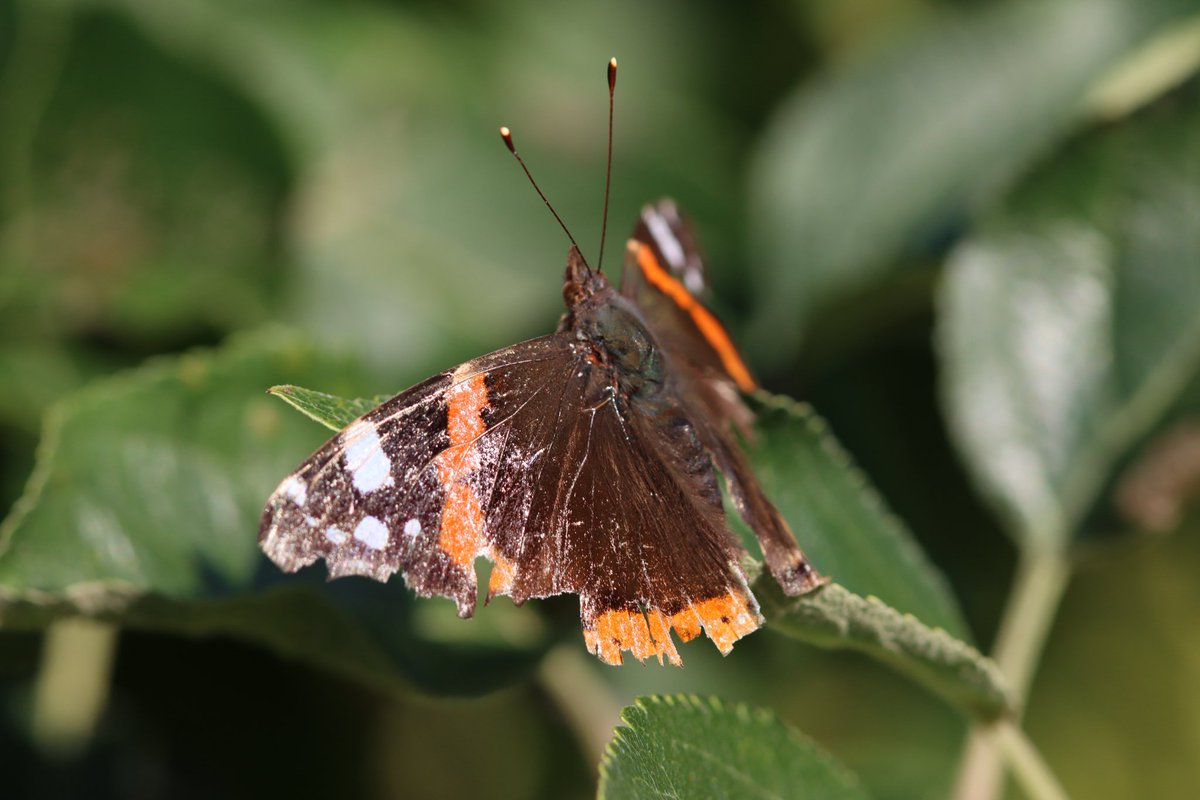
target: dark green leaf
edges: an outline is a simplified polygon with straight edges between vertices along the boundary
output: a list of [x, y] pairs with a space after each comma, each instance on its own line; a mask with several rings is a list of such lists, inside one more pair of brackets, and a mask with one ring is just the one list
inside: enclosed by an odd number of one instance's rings
[[1200, 118], [1193, 108], [1152, 112], [1091, 140], [1026, 185], [982, 233], [965, 243], [952, 257], [941, 298], [942, 315], [940, 333], [945, 401], [956, 439], [979, 485], [995, 504], [1015, 537], [1028, 546], [1062, 546], [1094, 501], [1118, 457], [1159, 422], [1200, 367], [1200, 158], [1196, 129]]
[[868, 284], [897, 263], [898, 252], [922, 236], [935, 238], [964, 208], [994, 192], [1016, 170], [1061, 135], [1078, 116], [1083, 96], [1114, 64], [1181, 14], [1195, 14], [1195, 6], [1179, 0], [1039, 0], [1001, 4], [929, 27], [876, 58], [803, 89], [781, 109], [758, 154], [753, 187], [757, 280], [763, 304], [757, 332], [767, 354], [782, 359], [793, 352], [809, 310]]
[[623, 725], [618, 728], [603, 757], [598, 797], [608, 800], [667, 798], [683, 800], [690, 798], [808, 798], [827, 800], [868, 797], [856, 778], [817, 746], [779, 721], [772, 713], [739, 705], [727, 705], [719, 699], [680, 696], [644, 697], [622, 712]]
[[3, 525], [0, 583], [10, 590], [64, 591], [81, 583], [117, 584], [182, 597], [198, 596], [215, 586], [247, 585], [260, 562], [253, 533], [263, 500], [282, 475], [320, 441], [319, 432], [279, 408], [262, 390], [272, 379], [300, 373], [326, 385], [345, 385], [352, 371], [325, 362], [293, 336], [271, 335], [241, 338], [221, 353], [197, 353], [170, 359], [93, 384], [56, 407], [46, 428], [36, 471], [15, 513]]
[[901, 521], [892, 514], [819, 417], [810, 408], [780, 396], [763, 395], [755, 443], [750, 444], [750, 457], [765, 490], [784, 514], [806, 552], [818, 569], [855, 593], [876, 596], [900, 611], [915, 615], [929, 626], [943, 628], [961, 639], [970, 637], [956, 602], [941, 574], [927, 559]]

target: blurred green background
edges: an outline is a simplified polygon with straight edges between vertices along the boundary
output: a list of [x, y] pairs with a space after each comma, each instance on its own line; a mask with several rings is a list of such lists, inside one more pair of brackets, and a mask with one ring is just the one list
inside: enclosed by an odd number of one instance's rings
[[[0, 549], [0, 678], [0, 794], [25, 797], [587, 797], [595, 792], [598, 728], [641, 693], [688, 691], [767, 706], [844, 761], [877, 798], [947, 797], [967, 726], [951, 709], [879, 665], [850, 654], [821, 652], [764, 631], [723, 659], [705, 642], [686, 646], [684, 670], [629, 664], [617, 670], [583, 659], [573, 598], [514, 610], [503, 600], [460, 624], [445, 601], [414, 601], [396, 586], [378, 626], [393, 626], [408, 689], [332, 673], [288, 644], [295, 627], [339, 624], [284, 612], [273, 650], [171, 605], [139, 604], [116, 646], [108, 705], [86, 745], [57, 747], [34, 724], [45, 627], [60, 602], [85, 608], [92, 563], [115, 559], [105, 503], [165, 537], [181, 533], [173, 519], [222, 518], [217, 497], [250, 509], [325, 433], [260, 394], [285, 379], [353, 397], [394, 392], [446, 366], [553, 329], [567, 243], [495, 134], [506, 123], [538, 180], [589, 255], [598, 248], [606, 131], [605, 62], [619, 58], [609, 250], [613, 272], [624, 234], [643, 203], [668, 194], [692, 215], [713, 272], [714, 300], [767, 387], [812, 403], [950, 582], [977, 644], [989, 650], [1018, 558], [1006, 535], [1023, 510], [994, 513], [982, 498], [994, 485], [968, 431], [955, 447], [945, 374], [975, 364], [955, 360], [944, 275], [1061, 216], [1097, 227], [1121, 269], [1148, 270], [1186, 301], [1200, 282], [1200, 6], [1183, 0], [1046, 0], [819, 0], [757, 3], [207, 2], [200, 0], [0, 0], [0, 509], [14, 508]], [[1195, 449], [1173, 463], [1165, 518], [1116, 504], [1122, 474], [1160, 434], [1196, 423], [1200, 409], [1196, 360], [1172, 362], [1173, 393], [1103, 475], [1074, 535], [1077, 571], [1057, 615], [1027, 705], [1028, 731], [1073, 797], [1192, 797], [1200, 788], [1200, 519], [1186, 507], [1200, 485]], [[112, 450], [161, 415], [157, 379], [213, 384], [207, 405], [172, 407], [198, 442], [222, 441], [221, 459], [187, 467], [188, 497], [148, 478], [97, 488], [95, 516], [78, 518], [37, 499], [69, 495], [82, 472], [173, 470], [172, 449]], [[234, 513], [221, 541], [200, 542], [201, 559], [155, 590], [211, 602], [206, 613], [229, 614], [277, 581], [268, 565], [226, 556], [254, 549], [254, 525]], [[1109, 353], [1155, 337], [1154, 322], [1200, 314], [1200, 310], [1137, 304]], [[39, 446], [44, 458], [76, 440], [81, 454], [30, 480]], [[18, 552], [14, 533], [33, 519], [51, 544]], [[116, 376], [137, 367], [162, 372], [142, 385]], [[359, 589], [330, 586], [344, 608], [357, 608]], [[242, 485], [221, 477], [232, 463], [255, 477]], [[224, 345], [229, 361], [181, 354]], [[1152, 210], [1126, 213], [1130, 195]], [[1020, 267], [1038, 280], [1037, 257]]]

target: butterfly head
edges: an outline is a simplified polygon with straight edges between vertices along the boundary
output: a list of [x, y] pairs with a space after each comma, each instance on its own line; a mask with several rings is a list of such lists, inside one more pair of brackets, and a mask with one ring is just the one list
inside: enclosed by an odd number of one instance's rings
[[573, 245], [569, 250], [563, 288], [564, 301], [569, 311], [573, 312], [589, 299], [612, 289], [604, 274], [590, 267], [577, 247]]

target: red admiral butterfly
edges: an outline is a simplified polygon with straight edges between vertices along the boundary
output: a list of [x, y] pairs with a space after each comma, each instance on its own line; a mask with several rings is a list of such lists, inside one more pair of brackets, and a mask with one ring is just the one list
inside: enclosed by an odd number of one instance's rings
[[[290, 572], [325, 558], [330, 576], [365, 575], [384, 582], [397, 570], [421, 596], [453, 597], [461, 617], [473, 615], [477, 592], [474, 560], [481, 555], [493, 561], [487, 596], [508, 595], [516, 602], [564, 593], [577, 593], [587, 649], [609, 664], [621, 664], [622, 652], [682, 664], [669, 632], [686, 642], [704, 630], [723, 654], [763, 622], [740, 562], [745, 552], [726, 519], [715, 469], [724, 474], [733, 503], [760, 543], [769, 570], [790, 596], [806, 592], [823, 582], [800, 551], [786, 522], [762, 491], [735, 440], [734, 427], [745, 429], [752, 417], [737, 393], [756, 390], [756, 382], [722, 324], [698, 298], [705, 290], [705, 270], [689, 226], [671, 200], [644, 207], [628, 247], [619, 291], [600, 270], [590, 268], [572, 238], [563, 290], [567, 310], [555, 333], [494, 352], [426, 380], [385, 402], [345, 428], [285, 479], [269, 500], [260, 524], [260, 546], [277, 565]], [[610, 127], [616, 62], [609, 62]], [[506, 128], [501, 130], [507, 144], [520, 161]]]

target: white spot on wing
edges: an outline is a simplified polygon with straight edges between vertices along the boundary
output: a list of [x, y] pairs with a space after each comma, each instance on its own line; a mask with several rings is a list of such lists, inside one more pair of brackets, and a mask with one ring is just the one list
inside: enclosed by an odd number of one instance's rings
[[372, 516], [366, 516], [358, 524], [353, 534], [355, 539], [376, 550], [381, 550], [386, 546], [388, 539], [388, 529], [380, 520]]
[[304, 506], [307, 499], [307, 491], [305, 485], [298, 476], [292, 475], [287, 478], [280, 487], [280, 492], [298, 506]]
[[682, 270], [686, 264], [686, 259], [684, 251], [680, 243], [673, 234], [667, 222], [656, 211], [652, 210], [642, 215], [651, 234], [667, 262], [677, 270]]
[[347, 536], [345, 532], [334, 526], [331, 526], [326, 529], [325, 534], [326, 538], [335, 545], [343, 544], [347, 540]]
[[373, 424], [360, 419], [354, 423], [341, 435], [346, 448], [345, 453], [346, 468], [350, 470], [355, 488], [365, 494], [376, 490], [383, 486], [390, 486], [394, 483], [388, 458], [382, 450], [380, 438]]
[[416, 536], [420, 534], [422, 530], [422, 526], [418, 518], [410, 518], [405, 524], [403, 530], [404, 534], [408, 536]]

